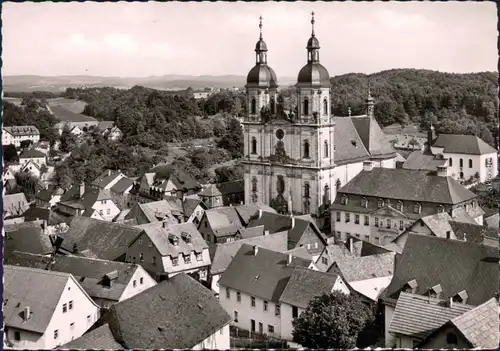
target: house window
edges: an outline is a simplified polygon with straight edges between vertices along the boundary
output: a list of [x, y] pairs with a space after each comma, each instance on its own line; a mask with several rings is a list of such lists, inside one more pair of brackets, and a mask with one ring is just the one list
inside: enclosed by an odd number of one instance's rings
[[142, 242], [142, 238], [141, 236], [138, 240], [138, 244], [141, 245], [142, 245], [143, 241]]
[[223, 335], [223, 329], [225, 328], [221, 328], [220, 331], [220, 335]]
[[469, 159], [469, 168], [473, 168], [473, 160], [471, 159]]
[[458, 343], [458, 339], [455, 333], [449, 332], [446, 336], [446, 340], [447, 344], [452, 345], [457, 345]]
[[460, 169], [461, 168], [463, 168], [463, 159], [461, 158], [459, 162]]
[[349, 223], [350, 221], [350, 213], [346, 212], [345, 215], [345, 223]]
[[266, 301], [264, 301], [263, 306], [264, 311], [268, 311], [268, 302]]
[[324, 156], [325, 158], [329, 156], [328, 143], [327, 141], [324, 141]]
[[328, 104], [327, 99], [324, 99], [323, 104], [323, 113], [324, 115], [328, 115]]
[[419, 203], [415, 203], [417, 204], [414, 204], [414, 213], [419, 214], [420, 214], [421, 210], [421, 205]]
[[292, 318], [297, 318], [298, 316], [298, 308], [296, 306], [292, 306]]
[[72, 310], [73, 308], [73, 301], [69, 301], [69, 310]]
[[460, 179], [464, 179], [464, 173], [462, 172], [461, 171], [459, 175]]
[[305, 116], [309, 115], [309, 101], [306, 99], [305, 98], [303, 105], [303, 111]]
[[364, 224], [365, 226], [369, 226], [369, 217], [368, 215], [364, 215]]
[[403, 211], [403, 203], [402, 201], [398, 201], [396, 207], [397, 210], [399, 211]]
[[304, 185], [304, 197], [306, 198], [310, 198], [310, 186], [308, 182], [307, 181]]
[[368, 202], [366, 198], [363, 197], [361, 200], [361, 207], [367, 208], [367, 206]]
[[177, 266], [178, 264], [178, 257], [173, 257], [172, 260], [172, 264], [173, 266]]
[[191, 256], [189, 255], [183, 255], [183, 256], [185, 263], [191, 263]]
[[137, 281], [135, 280], [133, 280], [133, 287], [135, 288], [137, 285]]
[[64, 314], [65, 313], [67, 312], [67, 304], [65, 304], [67, 303], [63, 304], [62, 309]]
[[195, 256], [196, 256], [196, 260], [198, 261], [202, 261], [202, 254], [200, 253], [196, 253]]
[[274, 333], [274, 326], [272, 325], [268, 325], [268, 333], [272, 333], [270, 334]]
[[251, 297], [251, 306], [254, 307], [255, 307], [255, 297]]
[[310, 156], [310, 146], [308, 141], [306, 140], [304, 143], [304, 158], [309, 158]]
[[387, 223], [386, 228], [390, 229], [391, 227], [391, 219], [387, 219]]
[[307, 201], [304, 201], [304, 212], [305, 214], [309, 214], [310, 212], [310, 205], [309, 201], [305, 200]]
[[238, 320], [238, 312], [236, 311], [234, 311], [234, 322], [236, 322], [237, 324]]
[[54, 330], [53, 337], [54, 335], [54, 339], [57, 339], [58, 337], [58, 330]]
[[156, 256], [153, 256], [152, 259], [152, 264], [155, 265], [156, 265]]
[[379, 227], [379, 218], [377, 217], [375, 217], [375, 227]]
[[341, 222], [341, 213], [342, 212], [338, 211], [336, 213], [336, 222]]
[[110, 215], [110, 209], [107, 209], [106, 213], [108, 214], [106, 215]]
[[328, 263], [328, 258], [324, 257], [322, 257], [322, 264], [327, 265]]
[[359, 214], [355, 214], [355, 224], [359, 224], [360, 218]]
[[75, 327], [75, 323], [73, 322], [71, 323], [70, 324], [70, 328], [72, 331]]
[[342, 195], [344, 196], [341, 196], [341, 204], [343, 205], [347, 205], [348, 201], [348, 199], [346, 195]]
[[20, 341], [21, 339], [21, 335], [19, 331], [15, 331], [14, 334], [14, 340], [16, 341]]
[[280, 305], [278, 304], [276, 304], [275, 309], [275, 314], [276, 316], [280, 316]]
[[453, 159], [451, 158], [449, 158], [449, 166], [452, 167], [453, 165]]
[[144, 279], [142, 276], [140, 279], [140, 284], [142, 285], [144, 283]]
[[383, 199], [379, 199], [378, 202], [378, 208], [380, 208], [384, 206], [384, 200]]
[[252, 114], [256, 114], [256, 101], [254, 97], [251, 101], [251, 112]]
[[400, 220], [399, 223], [399, 229], [402, 230], [404, 229], [404, 221]]
[[256, 154], [257, 152], [257, 141], [255, 137], [253, 137], [252, 140], [252, 145], [251, 152], [252, 154]]
[[226, 299], [230, 299], [230, 289], [228, 288], [226, 288]]
[[241, 302], [241, 293], [239, 292], [237, 292], [237, 302]]
[[140, 253], [140, 257], [139, 258], [140, 262], [143, 262], [144, 261], [144, 257], [143, 253]]

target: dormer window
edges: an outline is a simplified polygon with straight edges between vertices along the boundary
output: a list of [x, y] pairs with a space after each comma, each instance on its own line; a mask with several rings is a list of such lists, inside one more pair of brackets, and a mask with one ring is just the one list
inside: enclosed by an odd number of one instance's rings
[[191, 238], [192, 240], [191, 234], [190, 234], [186, 232], [182, 232], [181, 235], [182, 239], [187, 243], [191, 243]]
[[444, 207], [441, 205], [440, 204], [437, 208], [437, 213], [439, 214], [444, 212]]
[[170, 241], [174, 246], [178, 246], [179, 242], [179, 240], [177, 236], [173, 234], [169, 234], [168, 237]]
[[191, 256], [189, 255], [182, 255], [185, 257], [183, 257], [186, 264], [192, 263], [191, 262]]
[[172, 257], [171, 260], [172, 260], [172, 264], [173, 266], [177, 266], [178, 264], [178, 257]]
[[418, 286], [418, 284], [416, 280], [414, 279], [406, 283], [403, 289], [403, 291], [408, 293], [415, 294], [417, 290]]
[[466, 290], [462, 290], [454, 296], [453, 297], [453, 302], [461, 303], [465, 304], [468, 298], [468, 294], [467, 294]]
[[378, 202], [378, 208], [382, 208], [384, 205], [384, 201], [383, 199], [379, 199]]
[[403, 203], [402, 201], [398, 201], [396, 205], [396, 209], [399, 211], [403, 211]]
[[419, 203], [415, 203], [417, 204], [414, 204], [413, 209], [414, 213], [419, 214], [421, 213], [421, 205]]
[[341, 198], [341, 204], [343, 205], [347, 205], [348, 203], [348, 197], [346, 195], [342, 195]]
[[198, 261], [202, 261], [202, 254], [200, 253], [195, 253], [196, 259]]
[[440, 295], [442, 291], [440, 284], [438, 284], [434, 286], [429, 290], [429, 296], [435, 298], [439, 298]]
[[364, 197], [362, 198], [361, 199], [361, 207], [367, 208], [368, 202], [368, 200]]

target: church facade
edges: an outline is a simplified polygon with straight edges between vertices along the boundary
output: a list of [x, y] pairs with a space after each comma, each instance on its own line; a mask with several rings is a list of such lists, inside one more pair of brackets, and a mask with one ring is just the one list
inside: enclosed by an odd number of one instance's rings
[[[295, 112], [285, 113], [278, 94], [278, 82], [275, 72], [267, 63], [267, 46], [262, 37], [262, 20], [260, 24], [261, 32], [255, 49], [256, 57], [256, 65], [248, 72], [246, 88], [248, 113], [243, 122], [244, 127], [245, 203], [268, 204], [280, 213], [293, 214], [309, 214], [317, 218], [328, 216], [328, 207], [335, 198], [336, 190], [345, 184], [363, 169], [363, 161], [374, 159], [374, 166], [395, 168], [395, 152], [373, 117], [373, 100], [370, 95], [367, 100], [367, 115], [352, 117], [334, 117], [331, 112], [330, 76], [327, 70], [320, 62], [320, 45], [314, 31], [314, 13], [312, 19], [312, 34], [307, 43], [307, 63], [299, 72], [296, 86], [297, 106]], [[358, 133], [358, 128], [365, 129], [362, 133]], [[343, 130], [338, 131], [338, 123]], [[351, 152], [352, 147], [359, 152]]]

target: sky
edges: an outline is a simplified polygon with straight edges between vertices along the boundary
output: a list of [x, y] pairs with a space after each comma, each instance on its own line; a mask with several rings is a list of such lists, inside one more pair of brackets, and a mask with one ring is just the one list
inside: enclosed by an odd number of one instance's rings
[[29, 2], [15, 3], [4, 2], [2, 14], [3, 28], [2, 56], [3, 62], [2, 75], [34, 74], [47, 76], [62, 75], [81, 75], [135, 77], [158, 76], [169, 74], [204, 75], [246, 75], [255, 63], [254, 48], [259, 36], [259, 16], [263, 16], [263, 35], [268, 47], [268, 63], [280, 77], [295, 77], [306, 61], [306, 44], [311, 34], [311, 11], [315, 12], [315, 33], [321, 44], [320, 59], [332, 76], [354, 72], [368, 74], [394, 68], [430, 69], [448, 72], [497, 71], [497, 10], [494, 2], [234, 2], [109, 3], [87, 2], [55, 3], [51, 2], [33, 3]]

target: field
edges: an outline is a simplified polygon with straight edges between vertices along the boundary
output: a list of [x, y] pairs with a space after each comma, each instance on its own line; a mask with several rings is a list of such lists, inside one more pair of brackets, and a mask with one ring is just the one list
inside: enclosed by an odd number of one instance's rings
[[52, 99], [47, 99], [49, 106], [59, 106], [64, 108], [72, 112], [77, 113], [82, 113], [85, 107], [86, 103], [83, 101], [71, 99], [61, 98], [56, 98]]
[[383, 128], [383, 132], [388, 135], [404, 134], [420, 136], [425, 137], [426, 133], [421, 131], [419, 127], [417, 125], [411, 124], [408, 125], [403, 128], [400, 124], [396, 123]]

